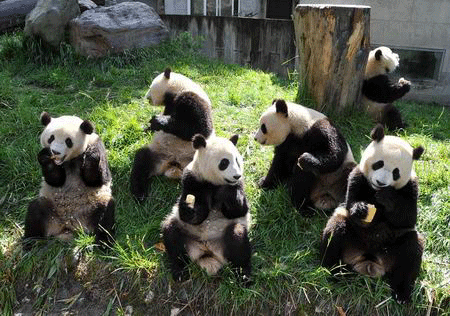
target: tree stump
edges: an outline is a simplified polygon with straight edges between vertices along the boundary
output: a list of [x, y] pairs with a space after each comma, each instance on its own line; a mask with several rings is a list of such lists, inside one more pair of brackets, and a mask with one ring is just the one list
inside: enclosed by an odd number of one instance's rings
[[293, 16], [299, 68], [299, 98], [304, 102], [308, 99], [312, 99], [315, 109], [328, 113], [333, 112], [341, 112], [345, 109], [356, 109], [361, 107], [361, 91], [365, 66], [370, 48], [370, 7], [366, 6], [300, 4], [296, 6]]

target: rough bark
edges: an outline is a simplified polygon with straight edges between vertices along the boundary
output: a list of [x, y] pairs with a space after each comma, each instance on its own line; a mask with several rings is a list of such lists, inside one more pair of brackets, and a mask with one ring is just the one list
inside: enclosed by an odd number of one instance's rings
[[305, 4], [296, 6], [293, 16], [299, 67], [299, 78], [300, 82], [299, 93], [300, 98], [310, 98], [318, 110], [328, 113], [332, 111], [341, 112], [345, 109], [360, 108], [361, 90], [365, 66], [370, 47], [370, 6], [346, 6]]

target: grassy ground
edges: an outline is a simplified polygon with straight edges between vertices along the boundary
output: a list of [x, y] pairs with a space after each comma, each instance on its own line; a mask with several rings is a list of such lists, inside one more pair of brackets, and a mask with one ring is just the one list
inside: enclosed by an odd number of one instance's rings
[[[132, 309], [134, 315], [169, 315], [170, 311], [190, 315], [292, 315], [344, 315], [450, 315], [450, 198], [450, 123], [449, 109], [441, 106], [410, 103], [397, 103], [409, 124], [407, 130], [396, 133], [414, 146], [423, 145], [427, 151], [415, 165], [420, 181], [420, 191], [418, 228], [426, 237], [427, 242], [420, 277], [416, 283], [412, 304], [399, 306], [390, 297], [390, 290], [383, 280], [371, 279], [353, 274], [333, 281], [325, 269], [319, 267], [318, 247], [320, 234], [329, 215], [319, 211], [313, 218], [303, 218], [293, 209], [283, 187], [273, 191], [260, 191], [256, 184], [259, 178], [266, 174], [272, 157], [272, 148], [259, 146], [251, 136], [257, 128], [260, 114], [269, 106], [273, 98], [295, 100], [298, 88], [295, 82], [285, 81], [271, 74], [206, 59], [194, 53], [198, 44], [187, 35], [155, 48], [129, 52], [119, 57], [111, 56], [97, 61], [76, 56], [69, 46], [63, 45], [58, 52], [49, 52], [36, 42], [24, 45], [21, 34], [0, 36], [0, 258], [0, 313], [7, 315], [16, 312], [35, 314], [62, 313], [85, 315], [129, 314]], [[245, 160], [246, 191], [253, 217], [253, 228], [250, 235], [253, 247], [254, 284], [249, 288], [242, 288], [227, 269], [217, 277], [209, 277], [195, 266], [190, 267], [191, 280], [179, 285], [171, 281], [163, 253], [159, 250], [160, 222], [174, 204], [180, 188], [179, 183], [160, 177], [154, 182], [151, 199], [142, 205], [135, 203], [129, 192], [129, 176], [135, 151], [151, 140], [151, 134], [145, 134], [142, 129], [152, 115], [160, 113], [163, 109], [150, 106], [143, 98], [149, 82], [167, 66], [203, 84], [213, 103], [215, 129], [220, 136], [241, 135], [238, 146]], [[54, 115], [73, 114], [93, 121], [106, 146], [113, 177], [117, 228], [116, 245], [105, 254], [92, 247], [92, 237], [80, 234], [70, 245], [51, 240], [27, 254], [22, 252], [18, 243], [23, 232], [23, 222], [28, 204], [38, 194], [41, 177], [36, 155], [39, 150], [40, 113], [45, 110]], [[372, 125], [365, 114], [354, 112], [333, 119], [347, 137], [357, 160], [369, 140], [368, 136]]]

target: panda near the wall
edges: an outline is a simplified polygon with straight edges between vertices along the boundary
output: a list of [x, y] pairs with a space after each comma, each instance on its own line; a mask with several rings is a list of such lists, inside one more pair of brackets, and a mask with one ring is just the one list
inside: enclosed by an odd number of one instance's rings
[[398, 109], [392, 103], [405, 95], [411, 89], [411, 82], [401, 77], [397, 82], [392, 82], [389, 78], [387, 74], [392, 72], [399, 66], [399, 56], [387, 47], [378, 47], [370, 52], [366, 66], [362, 90], [362, 102], [363, 106], [374, 120], [386, 126], [389, 130], [393, 130], [407, 127]]
[[42, 169], [43, 177], [39, 197], [30, 203], [25, 221], [24, 245], [27, 250], [30, 245], [29, 240], [50, 237], [55, 237], [65, 240], [70, 239], [75, 231], [82, 229], [87, 233], [95, 234], [95, 242], [103, 246], [103, 243], [111, 243], [114, 232], [114, 201], [111, 190], [111, 175], [108, 165], [105, 147], [100, 138], [94, 131], [94, 127], [91, 122], [75, 116], [64, 116], [53, 118], [46, 112], [42, 112], [41, 117], [41, 122], [45, 127], [40, 136], [40, 141], [43, 148], [38, 155], [38, 161]]
[[138, 150], [135, 156], [133, 167], [131, 173], [131, 191], [135, 198], [139, 201], [145, 200], [151, 187], [151, 177], [164, 174], [165, 176], [173, 179], [177, 179], [181, 178], [183, 170], [192, 159], [194, 155], [194, 150], [191, 143], [192, 137], [196, 134], [200, 134], [207, 138], [214, 133], [211, 108], [204, 98], [191, 91], [179, 92], [173, 100], [168, 100], [165, 106], [171, 108], [170, 114], [163, 114], [151, 117], [149, 129], [152, 131], [156, 131], [150, 144]]
[[170, 68], [166, 68], [164, 72], [158, 75], [152, 82], [145, 96], [146, 99], [151, 100], [153, 105], [165, 105], [164, 115], [170, 115], [172, 108], [173, 100], [180, 92], [193, 92], [203, 99], [210, 108], [211, 106], [211, 102], [208, 96], [201, 86], [189, 78], [179, 73], [172, 72]]
[[413, 148], [407, 143], [398, 137], [384, 135], [383, 125], [379, 124], [372, 131], [371, 136], [373, 140], [363, 153], [360, 164], [352, 171], [349, 177], [345, 204], [341, 207], [337, 208], [324, 229], [321, 242], [321, 255], [322, 265], [328, 268], [336, 267], [341, 262], [360, 274], [376, 277], [386, 276], [392, 290], [392, 295], [398, 302], [403, 303], [410, 301], [412, 289], [419, 272], [424, 245], [422, 236], [415, 229], [417, 217], [418, 183], [412, 166], [413, 160], [417, 160], [423, 152], [423, 147]]
[[255, 135], [255, 140], [264, 145], [271, 145], [275, 146], [274, 156], [267, 176], [261, 179], [260, 187], [270, 189], [274, 188], [281, 183], [287, 184], [294, 206], [304, 215], [311, 215], [310, 207], [321, 209], [333, 209], [344, 200], [347, 181], [347, 176], [356, 164], [350, 148], [341, 132], [332, 124], [324, 114], [306, 107], [276, 98], [271, 106], [261, 116], [259, 129]]
[[163, 239], [169, 261], [170, 270], [174, 279], [179, 280], [185, 279], [187, 271], [187, 265], [189, 261], [193, 261], [206, 270], [209, 275], [215, 275], [227, 262], [231, 265], [244, 282], [248, 282], [251, 272], [251, 247], [248, 235], [250, 216], [243, 185], [243, 160], [236, 147], [238, 136], [233, 136], [230, 140], [219, 137], [212, 137], [208, 139], [201, 135], [196, 135], [193, 140], [193, 146], [196, 150], [193, 160], [184, 170], [182, 182], [182, 192], [172, 211], [165, 219], [162, 224]]

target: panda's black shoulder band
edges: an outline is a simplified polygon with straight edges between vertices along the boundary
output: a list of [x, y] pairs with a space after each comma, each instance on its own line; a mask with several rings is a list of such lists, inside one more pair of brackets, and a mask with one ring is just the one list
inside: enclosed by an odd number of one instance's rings
[[48, 112], [42, 112], [40, 118], [41, 124], [45, 126], [46, 126], [50, 123], [51, 119], [51, 117]]
[[90, 121], [86, 120], [84, 120], [80, 126], [80, 129], [86, 134], [92, 134], [94, 130], [94, 126], [93, 125]]
[[384, 137], [384, 128], [382, 124], [377, 124], [373, 129], [371, 132], [371, 136], [372, 140], [377, 142], [381, 141]]
[[206, 147], [206, 140], [204, 136], [200, 134], [195, 134], [192, 140], [193, 141], [193, 145], [194, 149], [198, 149], [202, 147]]

